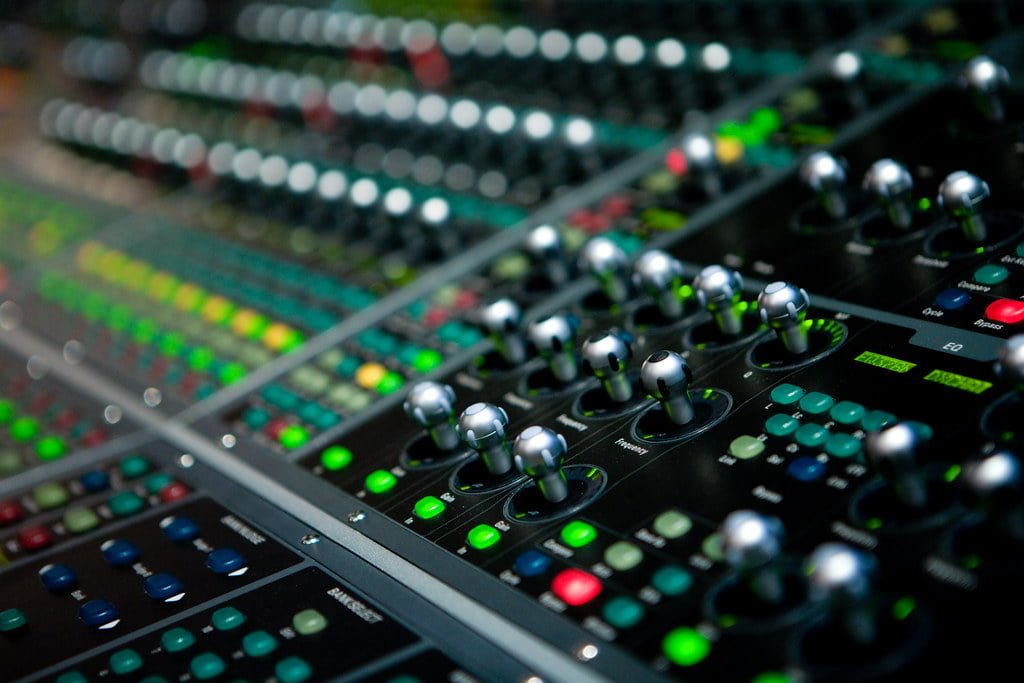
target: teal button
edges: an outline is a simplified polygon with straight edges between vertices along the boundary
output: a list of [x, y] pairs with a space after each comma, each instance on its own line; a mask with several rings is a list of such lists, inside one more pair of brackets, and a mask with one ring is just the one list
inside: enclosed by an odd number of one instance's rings
[[690, 573], [681, 567], [673, 565], [668, 565], [657, 570], [653, 575], [651, 581], [651, 585], [662, 594], [668, 596], [677, 596], [687, 591], [691, 586], [693, 581]]
[[992, 264], [988, 264], [980, 267], [975, 271], [974, 276], [975, 281], [981, 284], [990, 286], [997, 285], [1008, 279], [1010, 273], [1004, 266]]
[[906, 421], [905, 424], [916, 432], [920, 439], [927, 441], [933, 437], [934, 433], [932, 428], [927, 424], [916, 421]]
[[60, 675], [55, 679], [55, 683], [87, 683], [88, 679], [81, 673], [77, 671], [69, 671], [71, 672], [66, 672]]
[[742, 435], [734, 439], [730, 444], [728, 450], [729, 454], [740, 459], [748, 459], [753, 458], [761, 454], [765, 449], [765, 445], [761, 440], [749, 435]]
[[848, 401], [841, 401], [833, 406], [829, 412], [830, 417], [838, 423], [845, 425], [849, 425], [857, 423], [866, 414], [866, 410], [864, 406], [860, 404]]
[[262, 657], [274, 651], [277, 647], [277, 642], [275, 638], [265, 631], [259, 630], [247, 634], [243, 639], [242, 644], [242, 648], [245, 653], [252, 657]]
[[795, 432], [794, 437], [797, 443], [808, 448], [815, 448], [820, 446], [825, 443], [829, 435], [829, 431], [820, 425], [808, 423], [803, 425]]
[[147, 460], [141, 456], [137, 455], [133, 455], [125, 458], [120, 464], [120, 469], [122, 476], [126, 479], [133, 479], [141, 476], [150, 470], [150, 466]]
[[279, 661], [275, 667], [275, 673], [280, 683], [300, 683], [308, 679], [312, 674], [312, 668], [303, 658], [292, 656]]
[[151, 675], [141, 679], [139, 683], [168, 683], [167, 679], [161, 676], [155, 675]]
[[195, 636], [189, 631], [180, 627], [175, 627], [163, 633], [161, 637], [161, 644], [164, 650], [171, 653], [179, 652], [187, 649], [195, 643]]
[[868, 413], [862, 418], [861, 423], [862, 428], [869, 432], [875, 432], [883, 429], [896, 423], [899, 419], [894, 415], [885, 411], [875, 410]]
[[203, 680], [213, 678], [224, 672], [226, 666], [223, 660], [215, 654], [207, 652], [196, 656], [192, 660], [190, 664], [190, 669], [193, 675], [196, 679]]
[[166, 486], [174, 481], [171, 475], [161, 472], [150, 475], [145, 482], [146, 489], [150, 494], [157, 495]]
[[830, 435], [825, 443], [825, 451], [828, 455], [839, 458], [848, 458], [858, 454], [862, 449], [862, 444], [861, 440], [849, 434], [843, 433], [836, 433]]
[[143, 661], [141, 656], [134, 650], [127, 648], [113, 653], [109, 659], [110, 670], [117, 675], [122, 675], [130, 673], [142, 667]]
[[11, 608], [0, 611], [0, 632], [9, 632], [25, 626], [28, 622], [26, 615], [20, 609], [14, 608]]
[[800, 409], [809, 414], [814, 415], [822, 414], [830, 410], [835, 403], [835, 399], [829, 395], [819, 392], [810, 392], [800, 399], [799, 404]]
[[240, 611], [233, 607], [228, 606], [219, 609], [214, 612], [211, 617], [211, 623], [214, 628], [219, 631], [224, 631], [231, 630], [240, 626], [246, 621], [246, 617]]
[[792, 384], [784, 383], [777, 386], [772, 390], [770, 395], [773, 402], [782, 405], [790, 405], [795, 403], [801, 399], [805, 394], [805, 389]]
[[108, 506], [115, 516], [120, 517], [127, 517], [135, 514], [142, 510], [145, 505], [145, 501], [133, 491], [122, 491], [108, 498]]
[[782, 414], [776, 414], [767, 419], [764, 425], [764, 429], [767, 434], [777, 437], [784, 437], [794, 433], [799, 428], [800, 424], [799, 420], [788, 415]]
[[602, 611], [602, 615], [605, 621], [612, 626], [619, 629], [625, 629], [634, 626], [643, 619], [645, 612], [643, 606], [637, 601], [624, 595], [613, 599], [606, 603]]

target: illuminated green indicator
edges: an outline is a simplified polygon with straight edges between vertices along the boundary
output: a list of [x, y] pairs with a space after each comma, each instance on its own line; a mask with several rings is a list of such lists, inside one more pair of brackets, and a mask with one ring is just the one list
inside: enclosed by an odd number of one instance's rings
[[7, 424], [13, 419], [15, 412], [14, 404], [10, 400], [4, 399], [0, 399], [0, 424]]
[[689, 667], [697, 664], [707, 657], [711, 648], [710, 643], [707, 638], [692, 628], [680, 627], [669, 632], [662, 642], [663, 652], [670, 661], [679, 666]]
[[907, 373], [918, 364], [868, 351], [864, 351], [853, 360], [884, 369], [899, 373]]
[[933, 370], [923, 379], [975, 394], [980, 394], [992, 387], [992, 383], [941, 370]]
[[207, 369], [215, 359], [212, 351], [205, 347], [195, 347], [188, 356], [188, 364], [191, 369], [197, 371], [203, 371]]
[[784, 674], [777, 672], [765, 672], [758, 675], [750, 681], [753, 683], [793, 683], [792, 679]]
[[39, 440], [36, 444], [36, 452], [39, 459], [45, 461], [58, 459], [65, 455], [67, 451], [67, 447], [63, 440], [55, 436], [48, 436]]
[[981, 559], [978, 555], [974, 554], [970, 554], [963, 559], [962, 564], [963, 567], [969, 570], [973, 570], [978, 568], [981, 564]]
[[905, 596], [896, 601], [893, 605], [892, 610], [892, 614], [895, 619], [899, 621], [903, 621], [912, 613], [916, 606], [915, 600], [911, 597]]
[[397, 481], [396, 477], [392, 473], [385, 470], [376, 470], [367, 475], [365, 482], [365, 487], [370, 493], [381, 494], [388, 492], [396, 485]]
[[443, 361], [443, 357], [438, 351], [431, 349], [423, 349], [417, 352], [412, 362], [413, 368], [420, 373], [425, 373], [439, 366]]
[[402, 387], [404, 383], [403, 377], [399, 374], [389, 370], [375, 386], [375, 390], [380, 394], [385, 395], [393, 393]]
[[501, 536], [499, 531], [495, 528], [489, 525], [482, 524], [473, 528], [468, 532], [467, 539], [468, 545], [477, 550], [484, 550], [493, 546], [499, 542]]
[[228, 363], [219, 371], [218, 378], [222, 384], [227, 385], [234, 383], [245, 377], [246, 373], [245, 367], [239, 363]]
[[961, 469], [960, 465], [956, 465], [954, 464], [945, 471], [943, 476], [944, 480], [948, 483], [952, 483], [958, 478], [961, 473]]
[[12, 423], [9, 431], [11, 438], [15, 441], [23, 443], [31, 440], [37, 436], [39, 432], [39, 425], [37, 421], [28, 417], [22, 417], [17, 419]]
[[591, 525], [585, 522], [578, 520], [574, 520], [563, 527], [560, 534], [562, 541], [567, 545], [573, 548], [580, 548], [587, 545], [596, 539], [597, 535], [596, 529]]
[[445, 503], [437, 497], [431, 496], [425, 496], [417, 501], [414, 507], [414, 514], [421, 519], [428, 520], [438, 516], [443, 513], [446, 507]]
[[294, 449], [303, 445], [309, 440], [309, 434], [306, 429], [299, 425], [291, 425], [281, 430], [278, 438], [281, 445], [288, 449]]
[[353, 458], [352, 452], [348, 449], [341, 446], [336, 445], [327, 448], [321, 454], [321, 463], [324, 468], [330, 471], [337, 471], [345, 468], [350, 464]]
[[877, 517], [872, 517], [866, 521], [866, 525], [868, 529], [872, 530], [876, 530], [882, 527], [883, 524], [881, 519]]

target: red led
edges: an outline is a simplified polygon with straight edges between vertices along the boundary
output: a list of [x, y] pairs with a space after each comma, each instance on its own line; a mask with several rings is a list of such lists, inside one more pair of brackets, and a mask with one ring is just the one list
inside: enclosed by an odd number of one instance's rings
[[468, 310], [474, 308], [479, 302], [479, 298], [477, 294], [470, 290], [461, 290], [456, 296], [454, 302], [455, 307], [460, 310]]
[[989, 304], [985, 311], [985, 316], [989, 319], [998, 322], [1014, 325], [1021, 323], [1024, 319], [1024, 301], [1008, 299], [999, 299]]
[[15, 501], [0, 501], [0, 526], [8, 525], [21, 519], [23, 511], [20, 505]]
[[598, 596], [602, 590], [602, 585], [599, 579], [588, 573], [578, 569], [572, 568], [562, 571], [553, 578], [551, 585], [551, 589], [554, 594], [567, 604], [573, 606], [583, 605]]
[[54, 537], [52, 532], [48, 528], [40, 526], [32, 526], [21, 529], [18, 533], [17, 538], [22, 548], [28, 551], [35, 551], [46, 547], [52, 544]]
[[180, 482], [173, 482], [163, 487], [160, 491], [160, 497], [163, 502], [168, 503], [184, 498], [189, 492], [188, 486]]
[[287, 420], [283, 418], [277, 418], [277, 419], [270, 421], [266, 426], [264, 430], [267, 435], [276, 442], [280, 434], [289, 424]]
[[632, 207], [631, 200], [626, 195], [617, 194], [609, 197], [604, 200], [601, 205], [602, 211], [613, 218], [619, 218], [628, 214]]
[[81, 438], [80, 442], [81, 446], [90, 447], [98, 445], [106, 441], [108, 437], [107, 433], [102, 429], [98, 427], [92, 429]]
[[424, 324], [430, 327], [438, 327], [447, 321], [449, 317], [449, 312], [442, 308], [433, 308], [428, 311], [424, 317]]
[[688, 162], [684, 153], [679, 149], [672, 149], [666, 154], [665, 163], [667, 169], [676, 176], [682, 176], [686, 174], [688, 169]]

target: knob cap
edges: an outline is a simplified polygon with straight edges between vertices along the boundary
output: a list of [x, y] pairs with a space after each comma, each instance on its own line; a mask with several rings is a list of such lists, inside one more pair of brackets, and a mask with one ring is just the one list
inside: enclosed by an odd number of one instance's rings
[[737, 510], [727, 516], [720, 530], [724, 556], [731, 566], [747, 575], [753, 592], [765, 601], [776, 602], [783, 597], [783, 585], [780, 573], [769, 565], [781, 555], [785, 534], [781, 521], [776, 518], [765, 516], [750, 510]]
[[682, 315], [683, 307], [679, 292], [682, 283], [683, 269], [682, 264], [676, 259], [662, 250], [650, 250], [643, 253], [634, 264], [634, 279], [636, 286], [653, 299], [663, 316], [669, 319], [676, 319]]
[[694, 419], [694, 408], [687, 392], [692, 381], [692, 373], [686, 360], [677, 353], [665, 350], [659, 350], [649, 356], [644, 362], [641, 369], [641, 382], [647, 394], [659, 401], [667, 417], [676, 425], [686, 425]]
[[693, 285], [698, 302], [711, 314], [721, 333], [727, 336], [737, 336], [742, 330], [742, 318], [737, 309], [737, 304], [741, 301], [743, 282], [739, 273], [718, 265], [704, 267], [694, 280]]
[[892, 485], [898, 498], [906, 505], [917, 508], [924, 506], [927, 501], [927, 493], [923, 476], [918, 466], [916, 454], [921, 442], [920, 434], [908, 424], [897, 424], [881, 431], [869, 434], [865, 441], [866, 453], [870, 462]]
[[967, 241], [975, 244], [983, 242], [987, 236], [987, 224], [982, 214], [991, 194], [988, 184], [978, 177], [965, 171], [956, 171], [947, 176], [939, 187], [938, 200], [940, 205], [959, 227]]
[[509, 420], [505, 410], [490, 403], [480, 402], [471, 405], [463, 411], [458, 420], [457, 426], [458, 432], [464, 442], [475, 451], [479, 453], [485, 466], [490, 473], [496, 475], [506, 474], [512, 467], [512, 459], [506, 433]]
[[963, 480], [969, 491], [980, 507], [995, 523], [999, 525], [1014, 538], [1020, 540], [1024, 538], [1024, 474], [1020, 461], [1009, 451], [997, 451], [976, 462], [965, 465], [963, 472]]
[[872, 593], [878, 566], [874, 558], [840, 543], [825, 543], [814, 550], [805, 563], [804, 572], [808, 578], [810, 599], [827, 605], [840, 613], [847, 631], [854, 640], [861, 643], [872, 642], [876, 633], [875, 620], [865, 603]]
[[404, 411], [410, 418], [426, 431], [437, 447], [443, 451], [453, 450], [459, 446], [459, 436], [455, 429], [454, 414], [455, 392], [450, 386], [436, 382], [426, 381], [413, 386], [403, 404]]
[[605, 294], [612, 302], [621, 303], [627, 300], [631, 295], [629, 272], [629, 260], [623, 249], [606, 237], [595, 237], [584, 246], [579, 257], [581, 270], [590, 274], [597, 282]]
[[1024, 391], [1024, 333], [1007, 339], [1002, 345], [998, 352], [996, 369], [1000, 377], [1018, 391]]
[[902, 165], [891, 159], [886, 158], [876, 161], [865, 174], [863, 181], [863, 187], [876, 201], [885, 212], [893, 226], [900, 230], [907, 230], [912, 226], [914, 213], [913, 208], [913, 180], [908, 170]]
[[546, 362], [551, 372], [557, 380], [563, 383], [570, 383], [578, 377], [578, 364], [573, 348], [579, 322], [571, 315], [552, 315], [529, 324], [528, 333], [530, 340], [541, 356]]
[[841, 219], [846, 217], [848, 210], [847, 202], [844, 194], [844, 190], [847, 184], [847, 176], [844, 161], [825, 151], [819, 151], [809, 156], [803, 163], [800, 170], [800, 176], [804, 183], [817, 195], [822, 206], [829, 216], [835, 219]]
[[526, 357], [526, 348], [520, 332], [521, 318], [521, 309], [512, 299], [504, 297], [484, 306], [480, 311], [479, 318], [481, 324], [491, 338], [496, 348], [508, 364], [515, 365], [525, 362]]
[[694, 179], [708, 195], [713, 196], [721, 193], [721, 183], [719, 175], [719, 164], [715, 149], [715, 143], [711, 137], [703, 133], [689, 133], [683, 137], [680, 143], [680, 147], [686, 162], [687, 175]]
[[523, 242], [523, 249], [541, 269], [548, 281], [554, 285], [561, 285], [569, 280], [569, 272], [562, 239], [557, 229], [550, 225], [541, 225], [530, 230]]
[[563, 436], [552, 430], [538, 425], [534, 425], [525, 429], [516, 437], [513, 447], [515, 465], [520, 472], [534, 480], [545, 499], [551, 503], [558, 503], [568, 498], [568, 488], [566, 478], [562, 468], [567, 450], [567, 444]]
[[971, 95], [981, 115], [991, 121], [1002, 121], [1005, 116], [1005, 109], [1002, 96], [1010, 81], [1010, 77], [1006, 68], [985, 55], [981, 55], [969, 60], [965, 66], [960, 78], [960, 83]]
[[612, 401], [618, 403], [624, 403], [632, 398], [633, 388], [627, 372], [627, 364], [632, 356], [632, 349], [628, 340], [621, 334], [614, 331], [607, 331], [589, 337], [583, 344], [582, 350], [584, 369], [599, 380]]
[[758, 308], [763, 322], [777, 332], [785, 348], [791, 353], [796, 355], [805, 353], [808, 349], [808, 335], [802, 324], [805, 320], [810, 301], [806, 291], [790, 283], [778, 281], [768, 284], [758, 297]]

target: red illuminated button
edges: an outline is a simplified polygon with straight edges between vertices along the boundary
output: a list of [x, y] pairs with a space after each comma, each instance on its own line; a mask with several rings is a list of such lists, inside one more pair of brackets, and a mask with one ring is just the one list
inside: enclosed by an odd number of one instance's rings
[[18, 541], [23, 548], [28, 551], [35, 551], [49, 546], [53, 541], [54, 536], [48, 528], [40, 526], [32, 526], [20, 530], [18, 534]]
[[168, 484], [160, 490], [160, 497], [163, 502], [172, 502], [180, 499], [186, 496], [189, 492], [188, 486], [180, 482], [173, 482]]
[[594, 599], [602, 591], [602, 583], [594, 576], [578, 569], [570, 568], [563, 571], [556, 575], [552, 581], [551, 586], [553, 593], [566, 603], [573, 606], [582, 605]]
[[16, 501], [0, 501], [0, 526], [10, 524], [21, 519], [23, 512], [21, 507]]
[[985, 311], [986, 317], [991, 320], [1007, 324], [1017, 324], [1024, 321], [1024, 301], [1008, 299], [1000, 299], [989, 304]]

